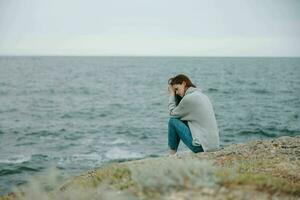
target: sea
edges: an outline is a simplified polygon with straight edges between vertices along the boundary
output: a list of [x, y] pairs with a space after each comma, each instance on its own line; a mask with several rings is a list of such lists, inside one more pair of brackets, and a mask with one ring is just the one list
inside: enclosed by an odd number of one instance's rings
[[[34, 56], [1, 56], [0, 61], [0, 195], [10, 192], [14, 187], [26, 184], [29, 178], [43, 173], [52, 167], [58, 170], [66, 177], [76, 176], [109, 163], [167, 155], [168, 149], [167, 140], [168, 108], [168, 79], [178, 74], [186, 74], [210, 99], [213, 105], [220, 133], [221, 148], [231, 144], [288, 136], [300, 135], [300, 58], [228, 57], [124, 57]], [[180, 143], [180, 151], [184, 152], [189, 150]]]

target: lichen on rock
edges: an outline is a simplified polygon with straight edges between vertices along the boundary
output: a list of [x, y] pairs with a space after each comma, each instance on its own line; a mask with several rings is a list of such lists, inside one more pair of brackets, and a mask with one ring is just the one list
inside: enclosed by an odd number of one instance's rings
[[14, 193], [0, 198], [0, 200], [15, 199], [27, 199], [41, 195], [45, 199], [118, 199], [122, 200], [127, 199], [197, 199], [270, 199], [274, 198], [281, 199], [300, 199], [300, 136], [295, 137], [281, 137], [276, 139], [252, 141], [245, 144], [236, 144], [230, 145], [218, 151], [201, 153], [196, 154], [190, 153], [183, 153], [180, 159], [167, 157], [151, 158], [110, 164], [73, 178], [49, 192], [43, 191], [33, 191], [33, 188], [28, 188], [24, 190], [19, 190]]

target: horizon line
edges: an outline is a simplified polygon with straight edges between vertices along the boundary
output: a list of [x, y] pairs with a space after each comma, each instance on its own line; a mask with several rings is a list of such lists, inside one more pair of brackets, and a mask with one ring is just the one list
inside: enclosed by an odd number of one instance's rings
[[69, 54], [57, 54], [59, 55], [51, 54], [34, 54], [30, 55], [24, 54], [0, 54], [0, 57], [188, 57], [194, 57], [213, 58], [300, 58], [300, 56], [241, 56], [235, 55], [237, 56], [213, 55], [99, 55], [101, 54], [97, 55], [93, 54], [89, 55]]

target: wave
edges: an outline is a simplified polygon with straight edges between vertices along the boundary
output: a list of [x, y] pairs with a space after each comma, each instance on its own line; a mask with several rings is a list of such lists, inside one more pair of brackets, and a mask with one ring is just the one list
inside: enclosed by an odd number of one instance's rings
[[30, 156], [21, 155], [19, 156], [14, 156], [8, 159], [0, 159], [0, 163], [3, 164], [18, 164], [30, 161], [32, 158], [31, 154]]
[[272, 92], [265, 89], [251, 89], [250, 91], [256, 94], [271, 94]]
[[242, 131], [238, 132], [238, 135], [243, 136], [256, 135], [260, 135], [266, 137], [277, 137], [277, 134], [266, 131], [264, 130], [258, 129], [256, 130], [250, 130]]
[[117, 145], [126, 144], [130, 144], [130, 141], [120, 138], [113, 140], [110, 142], [110, 145]]
[[296, 130], [286, 129], [288, 128], [282, 129], [268, 128], [266, 129], [261, 129], [249, 130], [245, 130], [238, 132], [238, 135], [242, 136], [259, 135], [264, 137], [268, 137], [273, 138], [283, 136], [293, 136], [300, 135], [300, 130]]
[[36, 142], [25, 142], [23, 143], [15, 144], [16, 147], [23, 146], [31, 146], [36, 144]]
[[105, 153], [105, 157], [109, 159], [110, 160], [114, 160], [131, 159], [135, 159], [144, 157], [141, 153], [129, 151], [121, 149], [117, 147], [111, 149]]
[[83, 168], [88, 167], [92, 168], [95, 167], [100, 164], [103, 160], [103, 156], [97, 153], [91, 153], [89, 154], [77, 154], [61, 157], [59, 159], [57, 163], [57, 167], [61, 169], [85, 169]]
[[5, 109], [5, 108], [2, 110], [0, 110], [0, 113], [11, 113], [16, 112], [19, 110], [15, 108], [11, 108]]
[[61, 134], [58, 132], [51, 132], [47, 130], [40, 130], [42, 131], [38, 131], [24, 134], [27, 136], [58, 136]]
[[206, 91], [211, 92], [218, 92], [218, 89], [214, 88], [208, 88], [208, 90]]
[[25, 172], [37, 172], [41, 170], [37, 168], [34, 168], [25, 166], [21, 166], [13, 169], [4, 169], [0, 170], [0, 176], [10, 175], [15, 174], [19, 174]]
[[300, 135], [300, 130], [294, 129], [296, 130], [293, 130], [286, 128], [284, 129], [280, 129], [278, 132], [280, 133], [277, 135], [282, 136], [295, 136]]

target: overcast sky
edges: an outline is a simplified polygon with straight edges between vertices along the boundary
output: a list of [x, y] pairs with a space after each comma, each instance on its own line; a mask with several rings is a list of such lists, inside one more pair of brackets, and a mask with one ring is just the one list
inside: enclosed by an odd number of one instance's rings
[[300, 56], [300, 0], [105, 0], [0, 0], [0, 55], [135, 55], [166, 56]]

